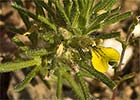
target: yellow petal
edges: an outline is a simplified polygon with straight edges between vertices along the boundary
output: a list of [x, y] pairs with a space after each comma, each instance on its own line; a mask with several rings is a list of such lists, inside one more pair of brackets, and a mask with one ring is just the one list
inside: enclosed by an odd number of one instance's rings
[[114, 62], [118, 62], [120, 58], [120, 54], [119, 53], [116, 49], [108, 47], [97, 47], [99, 48], [102, 55], [103, 56], [107, 59], [108, 59], [108, 61]]
[[92, 64], [95, 69], [100, 72], [106, 72], [108, 68], [108, 63], [106, 59], [103, 59], [105, 58], [101, 56], [97, 51], [93, 50], [92, 53]]
[[63, 51], [64, 48], [63, 43], [61, 43], [58, 48], [56, 52], [57, 56], [60, 57], [62, 55]]
[[97, 71], [102, 72], [106, 72], [108, 68], [108, 63], [111, 62], [118, 62], [120, 58], [120, 55], [118, 51], [112, 48], [108, 47], [104, 47], [96, 46], [98, 47], [93, 47], [92, 54], [92, 62], [93, 66]]
[[103, 9], [101, 10], [100, 10], [96, 13], [99, 15], [100, 15], [107, 12], [107, 11]]

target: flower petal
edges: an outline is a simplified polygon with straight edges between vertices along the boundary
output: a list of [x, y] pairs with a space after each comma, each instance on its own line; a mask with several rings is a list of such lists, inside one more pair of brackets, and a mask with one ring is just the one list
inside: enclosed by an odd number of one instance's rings
[[106, 59], [103, 58], [105, 57], [103, 57], [95, 50], [93, 50], [92, 53], [92, 64], [95, 69], [100, 72], [106, 72], [108, 68], [108, 63]]
[[108, 59], [109, 63], [110, 61], [113, 62], [118, 62], [120, 58], [120, 54], [119, 53], [116, 49], [109, 47], [99, 47], [100, 50], [106, 59]]

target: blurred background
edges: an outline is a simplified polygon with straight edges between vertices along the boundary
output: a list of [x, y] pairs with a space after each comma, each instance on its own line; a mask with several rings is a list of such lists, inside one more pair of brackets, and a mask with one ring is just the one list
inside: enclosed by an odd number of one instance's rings
[[[23, 80], [26, 74], [26, 70], [22, 70], [24, 71], [19, 71], [7, 73], [0, 73], [0, 100], [18, 100], [22, 99], [27, 100], [56, 100], [55, 94], [56, 88], [56, 84], [52, 81], [54, 80], [50, 80], [50, 86], [52, 87], [46, 87], [46, 86], [42, 80], [37, 76], [33, 79], [29, 85], [21, 92], [17, 93], [14, 91], [14, 87], [21, 81]], [[136, 73], [134, 77], [122, 83], [119, 88], [119, 92], [116, 98], [116, 100], [140, 100], [140, 24], [134, 32], [134, 36], [138, 37], [139, 39], [134, 42], [129, 46], [128, 46], [124, 59], [124, 64], [122, 70], [124, 74], [129, 74], [127, 73], [135, 72]], [[11, 7], [11, 4], [12, 0], [0, 0], [0, 63], [6, 62], [9, 61], [13, 61], [18, 50], [18, 48], [16, 44], [11, 41], [11, 38], [16, 34], [9, 31], [6, 27], [13, 26], [22, 30], [26, 29], [25, 28], [24, 24], [18, 13], [15, 9]], [[91, 94], [101, 100], [108, 100], [111, 98], [112, 92], [111, 90], [98, 80], [93, 80], [87, 79], [89, 86]], [[130, 11], [132, 11], [134, 16], [140, 16], [140, 0], [119, 0], [121, 1], [116, 4], [121, 6], [121, 12]], [[102, 29], [103, 32], [120, 31], [122, 39], [125, 39], [127, 35], [128, 28], [132, 22], [133, 18], [132, 17], [127, 19], [126, 20], [116, 24], [114, 24], [103, 30]], [[72, 91], [68, 86], [63, 86], [63, 100], [75, 100], [75, 96]], [[24, 4], [26, 8], [33, 12], [35, 8], [34, 4], [31, 2], [34, 0], [23, 0]], [[119, 47], [121, 45], [116, 42], [117, 41], [111, 40], [105, 40], [103, 44], [104, 46], [109, 45], [114, 46], [119, 48], [116, 49], [121, 51]], [[111, 77], [112, 76], [112, 72], [110, 70], [107, 74]]]

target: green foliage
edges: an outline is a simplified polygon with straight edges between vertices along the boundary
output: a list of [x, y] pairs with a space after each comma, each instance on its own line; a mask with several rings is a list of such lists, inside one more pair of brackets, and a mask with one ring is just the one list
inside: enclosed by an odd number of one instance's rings
[[89, 90], [84, 80], [83, 79], [82, 74], [81, 76], [81, 72], [77, 72], [76, 75], [79, 82], [79, 83], [84, 95], [84, 99], [87, 100], [91, 99], [90, 98]]
[[[24, 68], [33, 67], [33, 68], [21, 83], [16, 87], [15, 91], [21, 91], [39, 72], [42, 78], [43, 77], [52, 71], [55, 73], [51, 73], [57, 78], [57, 95], [56, 93], [58, 99], [62, 99], [61, 94], [62, 96], [62, 87], [64, 83], [64, 80], [67, 81], [79, 100], [87, 100], [91, 99], [90, 93], [85, 81], [83, 79], [84, 77], [88, 77], [93, 79], [96, 78], [98, 79], [108, 86], [112, 90], [116, 88], [115, 82], [107, 76], [95, 70], [92, 66], [91, 61], [91, 57], [90, 48], [100, 40], [98, 39], [105, 39], [110, 38], [119, 37], [119, 32], [114, 32], [107, 34], [103, 35], [101, 34], [97, 36], [91, 37], [92, 32], [98, 31], [98, 29], [102, 29], [113, 23], [118, 22], [127, 18], [131, 15], [131, 12], [119, 13], [119, 7], [112, 9], [112, 6], [119, 0], [99, 0], [97, 3], [97, 0], [64, 0], [60, 2], [62, 0], [48, 0], [48, 4], [42, 0], [35, 0], [32, 2], [36, 5], [35, 13], [31, 12], [23, 6], [22, 0], [15, 0], [12, 5], [19, 13], [26, 27], [26, 31], [29, 32], [28, 37], [32, 45], [28, 46], [24, 45], [28, 48], [23, 50], [22, 49], [17, 58], [21, 60], [19, 61], [12, 62], [0, 64], [0, 73], [7, 72], [18, 70]], [[73, 72], [73, 67], [79, 70], [78, 73], [74, 71], [75, 75], [73, 77], [70, 72]], [[16, 29], [11, 29], [14, 33], [18, 32]], [[37, 26], [34, 28], [32, 28], [32, 24]], [[30, 21], [29, 18], [33, 18], [33, 21]], [[22, 45], [18, 44], [21, 49], [23, 45]], [[23, 35], [25, 35], [24, 32], [20, 32]], [[78, 81], [79, 84], [77, 84], [77, 79]]]
[[17, 92], [22, 90], [26, 87], [27, 83], [28, 85], [31, 80], [32, 80], [33, 76], [34, 78], [36, 74], [39, 70], [40, 66], [35, 66], [35, 67], [25, 78], [22, 82], [15, 87], [15, 91], [17, 91]]
[[40, 59], [41, 58], [34, 58], [33, 60], [23, 61], [24, 60], [15, 62], [10, 62], [2, 64], [0, 64], [0, 72], [6, 72], [15, 71], [20, 69], [29, 67], [37, 65], [41, 62]]

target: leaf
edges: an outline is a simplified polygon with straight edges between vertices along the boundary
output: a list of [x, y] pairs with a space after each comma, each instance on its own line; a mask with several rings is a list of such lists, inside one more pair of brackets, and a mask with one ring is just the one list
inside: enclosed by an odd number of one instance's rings
[[15, 87], [15, 91], [18, 92], [23, 90], [27, 85], [28, 84], [29, 84], [31, 80], [35, 77], [36, 74], [39, 70], [40, 66], [36, 66], [25, 78], [22, 82]]
[[118, 0], [100, 0], [93, 8], [93, 10], [92, 10], [94, 14], [98, 13], [99, 11], [103, 10], [107, 11], [111, 9], [112, 7]]
[[117, 83], [117, 87], [118, 86], [123, 82], [134, 77], [135, 77], [136, 73], [134, 72], [127, 74], [120, 77], [117, 77], [119, 78], [114, 81]]
[[46, 55], [47, 53], [46, 49], [44, 49], [36, 50], [38, 49], [34, 50], [26, 51], [26, 55], [27, 54], [30, 56], [34, 57], [41, 56], [39, 57]]
[[119, 0], [109, 0], [106, 6], [104, 6], [106, 7], [102, 9], [109, 10], [113, 7], [112, 6]]
[[82, 68], [83, 68], [93, 75], [94, 77], [95, 79], [95, 77], [101, 81], [105, 84], [112, 90], [114, 90], [116, 87], [116, 85], [113, 80], [112, 80], [102, 73], [95, 70], [95, 69], [88, 65], [84, 63], [81, 64]]
[[121, 8], [120, 6], [118, 7], [117, 7], [109, 11], [110, 13], [111, 14], [118, 13]]
[[105, 7], [106, 5], [106, 3], [107, 5], [110, 0], [100, 0], [93, 8], [92, 10], [94, 14]]
[[95, 31], [100, 28], [101, 28], [100, 23], [101, 25], [103, 21], [107, 19], [111, 19], [109, 18], [114, 15], [118, 15], [119, 13], [118, 12], [120, 8], [121, 7], [116, 7], [118, 8], [115, 8], [111, 10], [96, 16], [94, 15], [90, 16], [93, 17], [89, 22], [90, 22], [89, 25], [86, 26], [86, 30], [85, 30], [84, 34], [90, 34], [90, 33]]
[[78, 21], [80, 14], [80, 12], [78, 10], [77, 13], [75, 13], [74, 17], [73, 15], [72, 23], [71, 27], [73, 28], [77, 28], [78, 26]]
[[[18, 12], [19, 14], [27, 28], [28, 30], [31, 26], [31, 24], [29, 20], [28, 16], [26, 16], [19, 11]], [[15, 2], [19, 5], [23, 7], [23, 4], [21, 0], [15, 0]]]
[[90, 70], [88, 71], [96, 77], [96, 78], [100, 80], [107, 85], [110, 89], [114, 90], [116, 88], [116, 84], [113, 82], [115, 81], [113, 81], [109, 78], [103, 74], [99, 72], [98, 72], [95, 70], [90, 71]]
[[56, 26], [52, 23], [46, 18], [42, 16], [39, 15], [38, 18], [41, 22], [47, 25], [56, 32], [57, 30]]
[[66, 0], [62, 1], [64, 2], [64, 9], [66, 13], [69, 18], [70, 19], [72, 11], [73, 3], [73, 1], [71, 0]]
[[50, 16], [53, 17], [55, 16], [55, 14], [51, 8], [51, 6], [49, 4], [50, 0], [47, 2], [49, 3], [46, 3], [42, 0], [38, 0], [39, 4], [43, 7], [48, 11], [48, 15], [52, 15]]
[[81, 11], [79, 9], [79, 5], [78, 0], [74, 0], [75, 6], [75, 10], [77, 11]]
[[92, 7], [94, 3], [95, 0], [87, 0], [87, 6], [84, 11], [86, 14], [85, 13], [86, 23], [86, 27], [88, 25], [92, 14]]
[[128, 12], [120, 14], [116, 13], [113, 15], [112, 14], [110, 18], [107, 14], [109, 14], [109, 11], [108, 13], [104, 13], [98, 16], [97, 17], [94, 21], [95, 22], [93, 22], [89, 25], [84, 33], [85, 34], [89, 34], [97, 30], [97, 29], [104, 28], [109, 25], [114, 24], [112, 23], [118, 22], [125, 19], [131, 15], [133, 13], [129, 12]]
[[85, 0], [78, 0], [80, 10], [84, 9], [86, 7], [86, 3]]
[[0, 72], [7, 72], [14, 71], [25, 68], [29, 67], [40, 64], [40, 60], [41, 62], [40, 58], [34, 58], [36, 59], [25, 61], [12, 62], [1, 64], [0, 65]]
[[37, 16], [32, 13], [26, 9], [14, 2], [13, 4], [12, 2], [12, 7], [13, 7], [18, 10], [18, 11], [26, 16], [29, 16], [35, 20], [38, 21], [38, 20]]
[[48, 20], [44, 17], [40, 15], [38, 16], [35, 15], [27, 10], [28, 9], [23, 8], [15, 3], [12, 3], [12, 6], [18, 10], [18, 11], [27, 16], [29, 16], [35, 20], [38, 21], [40, 21], [46, 25], [47, 25], [56, 32], [56, 30], [57, 30], [55, 25], [53, 24]]
[[46, 16], [45, 15], [45, 14], [42, 6], [39, 1], [40, 0], [34, 0], [36, 7], [36, 15]]
[[90, 97], [90, 93], [85, 81], [84, 80], [81, 74], [81, 70], [80, 72], [77, 72], [76, 75], [81, 88], [85, 98], [85, 100], [90, 100], [91, 98]]
[[81, 69], [80, 72], [80, 74], [84, 77], [94, 78], [93, 77], [93, 75], [86, 70], [85, 69]]
[[97, 27], [106, 17], [107, 15], [108, 17], [109, 13], [104, 13], [100, 15], [94, 18], [94, 19], [86, 28], [86, 30], [84, 34], [88, 34], [94, 31], [92, 30], [97, 28], [95, 27], [99, 28], [101, 27]]
[[56, 0], [55, 3], [56, 6], [58, 10], [65, 20], [65, 21], [67, 25], [71, 25], [70, 19], [68, 17], [64, 9], [61, 4], [58, 0]]
[[121, 78], [120, 83], [127, 80], [132, 78], [135, 77], [136, 73], [134, 72], [127, 74], [122, 77]]
[[72, 25], [70, 25], [74, 28], [78, 26], [78, 21], [80, 14], [79, 6], [78, 1], [79, 0], [74, 0], [73, 2], [74, 2], [73, 8], [71, 12], [72, 17], [71, 15], [71, 21]]
[[110, 33], [100, 34], [94, 37], [96, 37], [96, 39], [108, 39], [118, 37], [120, 36], [120, 32], [112, 32]]
[[116, 15], [116, 13], [114, 17], [113, 15], [111, 18], [105, 20], [101, 25], [102, 28], [109, 25], [114, 23], [117, 22], [118, 22], [127, 18], [133, 14], [130, 12], [126, 12], [124, 13]]
[[63, 73], [63, 78], [67, 80], [72, 88], [76, 95], [79, 99], [80, 100], [85, 100], [84, 97], [83, 92], [82, 94], [81, 90], [75, 81], [72, 77], [73, 76], [70, 76], [68, 72], [64, 72], [66, 73]]

